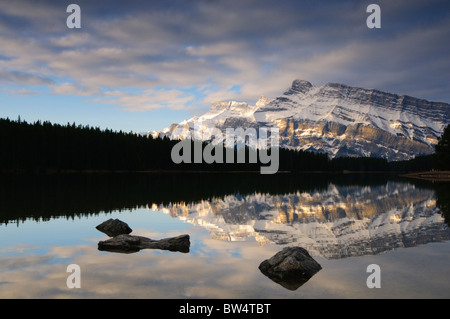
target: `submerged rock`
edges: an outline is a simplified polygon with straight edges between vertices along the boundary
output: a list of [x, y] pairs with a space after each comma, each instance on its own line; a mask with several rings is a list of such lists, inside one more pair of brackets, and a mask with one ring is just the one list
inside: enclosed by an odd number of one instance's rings
[[262, 262], [259, 266], [261, 272], [275, 282], [290, 290], [296, 290], [305, 283], [322, 268], [309, 254], [306, 249], [299, 247], [287, 247], [270, 258]]
[[167, 238], [159, 240], [155, 240], [145, 237], [126, 234], [122, 234], [98, 243], [98, 249], [102, 251], [106, 251], [124, 253], [132, 253], [137, 252], [142, 249], [157, 249], [182, 252], [185, 253], [189, 252], [190, 246], [190, 239], [189, 235], [182, 235], [175, 237]]
[[132, 230], [125, 222], [121, 221], [118, 219], [112, 219], [112, 218], [96, 226], [96, 229], [102, 232], [111, 237], [117, 236], [123, 234], [129, 234], [133, 231]]

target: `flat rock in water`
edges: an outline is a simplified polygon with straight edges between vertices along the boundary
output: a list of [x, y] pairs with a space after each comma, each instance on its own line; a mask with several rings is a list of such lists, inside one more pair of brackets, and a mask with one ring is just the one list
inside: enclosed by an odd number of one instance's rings
[[124, 253], [132, 253], [137, 252], [142, 249], [157, 249], [182, 252], [185, 253], [189, 252], [190, 246], [190, 238], [187, 234], [159, 240], [155, 240], [145, 237], [126, 234], [122, 234], [98, 243], [98, 249], [102, 251], [106, 251]]
[[309, 254], [303, 247], [287, 247], [270, 258], [262, 262], [259, 267], [261, 272], [275, 282], [290, 290], [296, 290], [306, 282], [322, 268]]
[[112, 218], [95, 227], [97, 228], [96, 229], [102, 232], [111, 237], [114, 237], [123, 234], [129, 234], [133, 231], [132, 230], [125, 222], [121, 221], [118, 219], [112, 219]]

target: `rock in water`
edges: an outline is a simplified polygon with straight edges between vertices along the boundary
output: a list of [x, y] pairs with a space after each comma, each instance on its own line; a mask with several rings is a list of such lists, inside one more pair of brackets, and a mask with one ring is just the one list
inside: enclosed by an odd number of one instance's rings
[[111, 237], [114, 237], [123, 234], [129, 234], [133, 231], [132, 230], [127, 224], [123, 222], [118, 219], [112, 219], [112, 218], [95, 227], [97, 228], [96, 229], [106, 234]]
[[309, 254], [303, 247], [287, 247], [270, 258], [262, 262], [259, 267], [261, 272], [275, 282], [290, 290], [296, 290], [305, 283], [322, 268]]
[[182, 235], [175, 237], [167, 238], [159, 240], [153, 240], [146, 237], [122, 234], [98, 243], [98, 249], [102, 251], [125, 253], [132, 253], [137, 252], [142, 249], [157, 249], [182, 252], [185, 253], [189, 252], [190, 246], [190, 239], [189, 235]]

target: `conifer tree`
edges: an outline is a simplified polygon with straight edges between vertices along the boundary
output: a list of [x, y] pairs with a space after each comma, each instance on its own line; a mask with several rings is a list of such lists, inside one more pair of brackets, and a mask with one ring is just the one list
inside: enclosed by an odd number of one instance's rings
[[435, 163], [434, 168], [440, 170], [450, 170], [450, 125], [447, 125], [442, 135], [439, 139], [438, 143], [435, 148], [436, 153], [435, 158]]

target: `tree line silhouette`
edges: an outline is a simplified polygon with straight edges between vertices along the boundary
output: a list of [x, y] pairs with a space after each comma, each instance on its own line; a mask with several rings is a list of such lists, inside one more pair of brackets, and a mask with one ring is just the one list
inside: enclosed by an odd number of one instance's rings
[[[97, 127], [85, 126], [67, 123], [67, 125], [53, 124], [49, 121], [29, 123], [20, 119], [16, 121], [8, 119], [0, 119], [0, 172], [7, 172], [115, 171], [133, 172], [138, 171], [256, 171], [260, 172], [260, 167], [269, 165], [259, 161], [252, 163], [248, 162], [249, 154], [252, 150], [246, 149], [246, 163], [237, 163], [237, 151], [235, 151], [235, 162], [231, 163], [193, 163], [193, 154], [191, 163], [185, 163], [175, 164], [171, 158], [172, 147], [180, 141], [167, 138], [155, 138], [130, 132], [103, 130]], [[320, 171], [331, 172], [354, 171], [419, 171], [432, 169], [435, 162], [435, 155], [421, 156], [409, 161], [392, 162], [379, 158], [355, 158], [345, 157], [330, 159], [327, 154], [280, 148], [279, 153], [279, 171], [301, 172]], [[207, 145], [203, 142], [202, 147]]]

